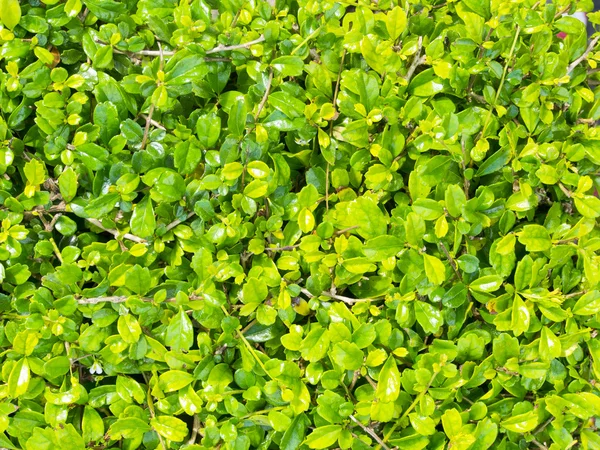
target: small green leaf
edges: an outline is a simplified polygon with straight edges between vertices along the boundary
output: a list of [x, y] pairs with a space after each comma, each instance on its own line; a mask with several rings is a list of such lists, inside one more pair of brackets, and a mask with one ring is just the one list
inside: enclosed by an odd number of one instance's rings
[[389, 356], [379, 374], [376, 392], [376, 398], [383, 403], [387, 403], [394, 402], [398, 397], [400, 393], [400, 385], [401, 377], [395, 360], [393, 356]]
[[155, 431], [162, 436], [167, 439], [174, 442], [182, 442], [188, 434], [188, 430], [184, 421], [172, 416], [158, 416], [151, 419], [150, 424]]
[[21, 16], [21, 8], [18, 0], [0, 0], [0, 19], [5, 26], [11, 30], [20, 22]]
[[552, 242], [548, 230], [540, 225], [526, 225], [518, 235], [518, 239], [520, 243], [526, 246], [526, 250], [530, 252], [543, 251], [549, 250], [552, 246]]

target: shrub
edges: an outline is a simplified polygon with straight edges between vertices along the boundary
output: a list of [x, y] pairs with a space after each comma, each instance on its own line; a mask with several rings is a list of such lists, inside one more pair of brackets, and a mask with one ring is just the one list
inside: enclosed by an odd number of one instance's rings
[[0, 0], [0, 196], [1, 324], [0, 447], [12, 449], [322, 449], [444, 449], [600, 448], [598, 382], [600, 378], [600, 235], [599, 231], [600, 139], [594, 124], [600, 117], [597, 35], [589, 43], [582, 23], [564, 14], [588, 9], [592, 3], [467, 0], [448, 2], [347, 1], [137, 0]]

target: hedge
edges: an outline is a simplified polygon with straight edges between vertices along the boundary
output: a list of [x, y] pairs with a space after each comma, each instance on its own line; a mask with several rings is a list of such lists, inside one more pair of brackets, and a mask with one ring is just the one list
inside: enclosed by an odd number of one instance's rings
[[[584, 25], [567, 14], [592, 9], [592, 1], [410, 0], [27, 0], [0, 0], [0, 448], [29, 450], [134, 449], [501, 449], [599, 449], [600, 313], [600, 146], [599, 33], [588, 39]], [[591, 24], [600, 23], [600, 13], [589, 13]]]

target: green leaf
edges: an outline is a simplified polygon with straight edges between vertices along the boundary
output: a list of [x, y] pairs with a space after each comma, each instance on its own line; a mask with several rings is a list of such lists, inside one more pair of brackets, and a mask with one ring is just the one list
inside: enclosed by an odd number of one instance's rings
[[149, 269], [145, 267], [143, 268], [139, 265], [136, 264], [127, 271], [125, 278], [125, 286], [130, 290], [136, 294], [140, 295], [144, 295], [151, 287], [151, 279]]
[[[115, 136], [119, 134], [119, 122], [118, 111], [115, 105], [110, 102], [102, 102], [95, 106], [93, 115], [94, 123], [100, 127], [100, 139], [104, 145], [108, 145], [111, 139]], [[106, 47], [110, 51], [112, 59], [112, 48]]]
[[29, 364], [27, 358], [22, 358], [16, 362], [13, 367], [8, 378], [8, 395], [12, 398], [17, 398], [26, 393], [30, 383], [31, 377]]
[[285, 432], [280, 442], [279, 447], [282, 450], [297, 450], [304, 440], [308, 426], [310, 422], [305, 414], [298, 414], [293, 420]]
[[502, 285], [503, 280], [500, 276], [494, 275], [488, 275], [477, 279], [468, 286], [472, 291], [488, 293], [497, 291]]
[[538, 417], [536, 413], [532, 411], [529, 412], [513, 416], [501, 422], [500, 426], [507, 430], [522, 434], [533, 430], [538, 424]]
[[594, 315], [600, 311], [600, 291], [596, 290], [591, 290], [593, 291], [588, 292], [581, 296], [575, 304], [572, 309], [573, 313], [577, 315]]
[[406, 28], [407, 24], [407, 16], [404, 10], [398, 6], [396, 6], [387, 14], [386, 21], [386, 27], [391, 40], [397, 40]]
[[152, 202], [149, 196], [145, 196], [134, 208], [131, 218], [130, 224], [132, 233], [137, 236], [144, 238], [152, 235], [156, 227], [156, 221], [152, 204]]
[[188, 434], [188, 430], [185, 422], [175, 417], [169, 416], [159, 416], [151, 419], [150, 424], [155, 431], [162, 436], [170, 441], [179, 442], [183, 441]]
[[398, 397], [400, 393], [400, 385], [401, 377], [395, 360], [393, 356], [389, 356], [379, 374], [376, 392], [376, 398], [383, 403], [390, 403], [395, 401]]
[[89, 406], [85, 406], [82, 419], [82, 426], [81, 424], [83, 438], [85, 442], [94, 442], [99, 440], [103, 437], [105, 429], [104, 428], [104, 424], [100, 415], [95, 409]]
[[0, 20], [8, 29], [13, 30], [16, 25], [19, 24], [21, 17], [21, 8], [18, 0], [0, 0]]
[[269, 104], [290, 118], [296, 118], [304, 116], [304, 109], [305, 105], [303, 101], [294, 97], [286, 92], [280, 92], [274, 92], [269, 95], [268, 100]]
[[518, 233], [518, 239], [520, 243], [526, 246], [526, 250], [530, 252], [543, 251], [549, 250], [552, 246], [550, 235], [547, 229], [539, 225], [525, 225], [520, 233]]
[[444, 209], [439, 203], [434, 200], [430, 199], [417, 199], [413, 204], [413, 210], [418, 214], [425, 220], [431, 221], [435, 220], [444, 214]]
[[93, 143], [87, 143], [77, 147], [76, 152], [78, 156], [87, 168], [91, 170], [100, 170], [108, 164], [108, 152], [103, 148]]
[[338, 425], [329, 425], [323, 426], [317, 428], [306, 438], [305, 443], [307, 445], [312, 449], [322, 449], [327, 448], [334, 444], [337, 440], [342, 430], [342, 427]]
[[119, 317], [117, 324], [117, 327], [120, 335], [124, 342], [131, 344], [136, 344], [142, 333], [141, 328], [136, 318], [129, 314], [127, 314]]
[[336, 210], [337, 226], [339, 229], [356, 228], [352, 230], [362, 237], [368, 239], [374, 238], [387, 233], [387, 227], [388, 219], [379, 208], [373, 199], [362, 196], [350, 202], [344, 202], [336, 204]]
[[436, 285], [440, 285], [444, 282], [446, 278], [445, 273], [445, 267], [441, 260], [434, 256], [423, 253], [425, 272], [427, 277], [430, 282]]
[[442, 316], [440, 310], [435, 308], [428, 303], [421, 301], [415, 301], [415, 315], [418, 322], [426, 333], [436, 334], [443, 324]]
[[245, 130], [247, 115], [247, 106], [244, 97], [239, 97], [235, 102], [231, 108], [229, 113], [228, 126], [230, 133], [237, 137], [241, 137]]
[[583, 195], [580, 197], [575, 197], [574, 202], [577, 209], [584, 217], [593, 218], [600, 217], [600, 199], [594, 196], [588, 195]]
[[75, 196], [77, 192], [78, 186], [78, 176], [74, 170], [70, 167], [67, 167], [61, 174], [58, 179], [58, 183], [61, 195], [65, 202], [70, 202]]
[[207, 149], [214, 147], [219, 137], [221, 130], [221, 118], [217, 115], [213, 113], [199, 117], [196, 123], [196, 131], [201, 147]]
[[304, 64], [303, 60], [297, 56], [281, 56], [274, 59], [271, 62], [272, 67], [280, 73], [284, 77], [294, 76], [294, 77], [302, 75]]
[[174, 351], [189, 350], [193, 344], [194, 340], [194, 330], [191, 321], [181, 306], [178, 313], [172, 317], [167, 328], [165, 339], [165, 345], [170, 346]]
[[341, 342], [334, 345], [331, 352], [331, 356], [336, 363], [346, 370], [357, 370], [362, 366], [364, 354], [358, 347], [356, 344], [347, 342]]
[[177, 370], [171, 370], [160, 375], [159, 380], [159, 387], [165, 392], [170, 392], [177, 391], [189, 385], [194, 381], [194, 377], [189, 373]]

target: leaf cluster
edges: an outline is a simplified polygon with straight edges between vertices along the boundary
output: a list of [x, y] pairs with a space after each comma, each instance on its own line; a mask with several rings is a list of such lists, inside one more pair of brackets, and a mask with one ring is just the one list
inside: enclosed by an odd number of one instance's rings
[[599, 449], [600, 315], [600, 135], [594, 124], [600, 117], [598, 35], [588, 40], [583, 24], [566, 14], [592, 9], [591, 1], [399, 0], [0, 0], [0, 448], [33, 450], [132, 449], [463, 449]]

